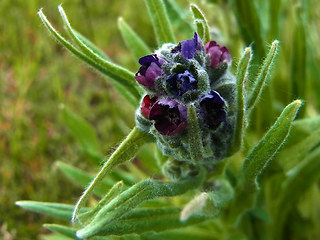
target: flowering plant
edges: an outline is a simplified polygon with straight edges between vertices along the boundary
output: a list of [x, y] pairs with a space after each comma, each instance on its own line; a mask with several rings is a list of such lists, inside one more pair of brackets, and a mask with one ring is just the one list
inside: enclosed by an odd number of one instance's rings
[[[293, 194], [291, 188], [301, 189], [297, 179], [298, 174], [305, 176], [305, 184], [314, 180], [312, 169], [317, 163], [318, 150], [308, 155], [304, 151], [306, 160], [294, 167], [294, 173], [283, 178], [283, 190], [274, 202], [263, 196], [263, 189], [269, 182], [260, 181], [259, 177], [286, 141], [294, 124], [294, 120], [302, 104], [301, 100], [294, 101], [285, 107], [273, 125], [250, 151], [243, 147], [248, 128], [254, 111], [267, 84], [270, 71], [278, 51], [279, 41], [274, 41], [251, 87], [245, 86], [253, 53], [250, 47], [245, 49], [238, 63], [235, 75], [231, 70], [231, 54], [227, 47], [223, 47], [210, 39], [209, 28], [206, 18], [198, 6], [192, 4], [191, 8], [197, 28], [193, 38], [176, 43], [163, 0], [152, 0], [146, 2], [159, 44], [159, 49], [153, 52], [147, 52], [144, 42], [120, 19], [120, 28], [129, 45], [135, 45], [135, 55], [141, 56], [139, 60], [140, 67], [135, 74], [111, 62], [90, 42], [72, 28], [62, 7], [58, 6], [61, 16], [68, 31], [79, 48], [77, 48], [64, 38], [54, 29], [40, 9], [39, 16], [45, 25], [58, 41], [79, 58], [110, 78], [115, 87], [136, 109], [135, 118], [136, 126], [105, 162], [99, 173], [93, 179], [75, 206], [68, 205], [21, 201], [16, 204], [26, 208], [64, 218], [71, 218], [75, 226], [45, 225], [50, 229], [74, 238], [112, 239], [118, 236], [128, 239], [132, 237], [139, 239], [188, 239], [190, 233], [194, 239], [228, 239], [252, 237], [244, 225], [253, 227], [248, 222], [248, 218], [256, 216], [272, 229], [271, 234], [272, 239], [281, 239], [283, 227], [290, 208], [286, 205], [287, 201]], [[88, 208], [82, 208], [90, 193], [105, 183], [102, 179], [118, 165], [132, 159], [143, 145], [151, 142], [156, 143], [158, 149], [155, 158], [163, 174], [162, 180], [144, 179], [137, 183], [123, 180], [102, 191], [103, 198], [97, 204]], [[285, 161], [286, 156], [280, 154], [277, 160], [281, 163]], [[313, 135], [308, 146], [313, 146], [316, 140]], [[176, 203], [168, 197], [181, 196]], [[276, 175], [272, 172], [268, 172], [270, 179]], [[284, 207], [281, 215], [277, 212], [280, 207]], [[200, 230], [204, 227], [208, 230], [205, 234]], [[190, 232], [181, 230], [187, 226]], [[163, 203], [159, 197], [166, 197]], [[266, 200], [269, 204], [263, 209]], [[239, 163], [240, 167], [235, 166], [235, 162]], [[270, 217], [274, 222], [269, 224]]]

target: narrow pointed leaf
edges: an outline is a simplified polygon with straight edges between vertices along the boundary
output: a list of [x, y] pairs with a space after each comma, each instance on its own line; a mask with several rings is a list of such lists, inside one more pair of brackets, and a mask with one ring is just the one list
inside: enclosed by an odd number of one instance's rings
[[96, 186], [96, 185], [100, 183], [106, 175], [111, 172], [114, 167], [131, 159], [135, 156], [139, 149], [142, 145], [153, 140], [152, 136], [146, 133], [142, 132], [135, 127], [127, 137], [119, 146], [107, 160], [99, 172], [94, 179], [90, 184], [78, 201], [76, 205], [72, 220], [74, 222], [77, 214], [82, 205]]
[[145, 0], [149, 15], [152, 21], [153, 26], [156, 37], [157, 38], [158, 46], [160, 46], [164, 43], [174, 43], [175, 39], [171, 23], [169, 20], [166, 8], [164, 3], [163, 0]]
[[118, 27], [127, 46], [132, 53], [133, 55], [136, 60], [142, 57], [143, 56], [150, 54], [151, 52], [147, 45], [146, 44], [132, 29], [124, 20], [123, 18], [119, 18], [118, 21]]
[[179, 31], [182, 31], [188, 34], [195, 31], [194, 26], [190, 23], [188, 18], [189, 12], [180, 7], [178, 3], [174, 0], [164, 0], [170, 21], [174, 25], [175, 29], [179, 29]]
[[107, 61], [110, 61], [110, 59], [104, 52], [88, 39], [80, 33], [77, 31], [73, 29], [73, 33], [79, 40], [83, 44], [95, 54], [101, 58]]
[[[320, 160], [319, 162], [320, 154], [320, 149], [319, 147], [311, 153], [308, 157], [294, 168], [290, 173], [288, 177], [283, 184], [278, 201], [276, 203], [273, 213], [273, 239], [278, 240], [282, 239], [283, 226], [287, 217], [288, 213], [293, 206], [306, 191], [315, 183], [320, 180]], [[282, 211], [278, 211], [279, 208]]]
[[[56, 164], [59, 169], [69, 178], [75, 183], [83, 187], [87, 186], [94, 178], [94, 176], [92, 176], [81, 170], [75, 167], [59, 161]], [[96, 195], [103, 196], [106, 192], [106, 191], [112, 187], [115, 182], [109, 178], [107, 178], [100, 182], [97, 186], [93, 191]]]
[[62, 117], [63, 120], [68, 129], [69, 129], [75, 140], [77, 140], [82, 148], [82, 150], [86, 152], [91, 155], [96, 156], [96, 160], [99, 160], [100, 148], [98, 139], [95, 130], [88, 122], [66, 107], [66, 106], [62, 105], [61, 107]]
[[96, 213], [100, 211], [102, 207], [112, 200], [118, 195], [125, 190], [124, 185], [122, 181], [121, 181], [117, 183], [116, 183], [103, 198], [104, 199], [100, 200], [98, 204], [94, 207], [87, 211], [83, 213], [78, 216], [79, 222], [83, 225], [88, 224], [93, 218]]
[[90, 224], [89, 224], [84, 228], [78, 231], [77, 232], [77, 237], [83, 238], [90, 237], [99, 234], [104, 231], [104, 226], [107, 226], [123, 216], [143, 202], [157, 197], [174, 196], [182, 194], [198, 186], [202, 183], [204, 176], [204, 170], [202, 169], [200, 173], [194, 178], [177, 182], [165, 182], [153, 180], [145, 180], [138, 183], [119, 195], [108, 204], [103, 207], [97, 214]]
[[135, 82], [134, 78], [134, 74], [129, 71], [128, 70], [110, 62], [103, 60], [103, 62], [97, 62], [85, 54], [78, 50], [55, 30], [41, 10], [37, 13], [44, 24], [56, 39], [71, 52], [79, 58], [100, 72], [110, 77], [114, 82], [118, 83], [113, 85], [118, 88], [121, 83], [121, 93], [125, 93], [124, 89], [128, 91], [127, 95], [131, 94], [130, 100], [135, 97], [135, 102], [131, 102], [136, 106], [137, 106], [140, 97], [139, 88]]
[[36, 212], [51, 216], [69, 221], [70, 221], [74, 207], [73, 205], [64, 204], [58, 203], [40, 202], [32, 201], [19, 201], [15, 203], [15, 204], [23, 208]]
[[296, 100], [287, 106], [283, 111], [275, 123], [265, 135], [253, 149], [245, 160], [240, 171], [240, 176], [238, 184], [238, 189], [235, 198], [232, 203], [231, 209], [229, 213], [228, 220], [233, 223], [234, 223], [239, 216], [246, 210], [254, 207], [256, 194], [258, 188], [257, 179], [263, 170], [274, 157], [286, 140], [289, 134], [292, 124], [292, 122], [295, 118], [298, 111], [302, 104], [301, 100]]
[[142, 208], [132, 211], [127, 214], [122, 218], [114, 223], [105, 226], [103, 231], [98, 235], [122, 235], [135, 233], [140, 234], [147, 232], [159, 232], [172, 229], [175, 229], [188, 226], [193, 225], [208, 219], [208, 217], [200, 216], [195, 216], [184, 222], [180, 222], [180, 213], [181, 209], [176, 207], [169, 207], [167, 208]]
[[314, 148], [320, 143], [320, 131], [317, 131], [297, 144], [294, 145], [281, 151], [277, 157], [278, 160], [280, 165], [281, 165], [285, 172], [286, 172], [293, 168], [298, 164], [304, 160], [313, 149]]
[[306, 65], [306, 57], [307, 53], [306, 44], [306, 37], [305, 28], [306, 24], [304, 22], [303, 16], [302, 7], [296, 7], [295, 12], [296, 17], [294, 30], [292, 54], [291, 63], [291, 72], [290, 76], [292, 87], [292, 98], [296, 98], [307, 99], [306, 92], [307, 88]]
[[77, 229], [56, 224], [44, 224], [43, 226], [51, 231], [59, 233], [65, 236], [69, 237], [73, 239], [79, 239], [76, 237], [76, 233]]
[[203, 42], [206, 43], [210, 41], [210, 35], [209, 26], [207, 20], [204, 15], [200, 8], [195, 4], [191, 4], [191, 9], [193, 13], [195, 21], [196, 20], [201, 20], [201, 23], [203, 27], [203, 32], [201, 37]]
[[245, 160], [243, 164], [241, 172], [243, 175], [244, 185], [248, 188], [255, 186], [256, 182], [258, 176], [264, 168], [268, 163], [275, 155], [286, 140], [289, 134], [292, 124], [292, 122], [295, 118], [298, 111], [302, 104], [301, 100], [296, 100], [287, 106], [283, 111], [275, 123], [271, 128], [253, 149], [249, 155]]
[[246, 126], [245, 110], [244, 101], [245, 97], [244, 92], [244, 84], [246, 79], [248, 75], [248, 70], [251, 58], [251, 48], [246, 48], [239, 62], [236, 75], [237, 83], [237, 94], [236, 98], [237, 104], [237, 108], [236, 123], [234, 132], [233, 143], [231, 149], [231, 154], [237, 151], [241, 148], [243, 141], [243, 133]]
[[250, 111], [252, 111], [256, 105], [264, 88], [266, 87], [268, 78], [270, 74], [270, 71], [278, 51], [279, 40], [278, 42], [277, 40], [273, 42], [271, 47], [264, 62], [260, 71], [256, 79], [255, 80], [253, 88], [250, 94], [246, 104], [246, 108]]

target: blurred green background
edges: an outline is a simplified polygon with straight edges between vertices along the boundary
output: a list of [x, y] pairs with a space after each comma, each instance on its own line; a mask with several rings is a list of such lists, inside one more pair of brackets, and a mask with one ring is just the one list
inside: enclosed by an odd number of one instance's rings
[[[61, 1], [51, 0], [0, 0], [0, 101], [1, 105], [0, 124], [0, 239], [40, 239], [41, 234], [49, 233], [40, 226], [52, 219], [33, 213], [27, 212], [15, 206], [13, 202], [21, 199], [67, 203], [74, 203], [83, 190], [71, 183], [58, 171], [55, 162], [59, 160], [69, 163], [80, 168], [96, 170], [96, 164], [86, 158], [64, 124], [59, 113], [59, 105], [64, 104], [91, 123], [95, 127], [105, 154], [109, 153], [134, 124], [134, 110], [101, 75], [96, 73], [71, 55], [62, 47], [56, 43], [42, 24], [36, 13], [40, 7], [61, 33], [63, 29], [57, 8]], [[281, 46], [280, 52], [269, 89], [262, 99], [276, 99], [271, 107], [267, 118], [258, 119], [259, 123], [254, 123], [257, 133], [261, 135], [287, 103], [298, 97], [306, 100], [308, 107], [303, 110], [303, 115], [311, 117], [317, 114], [320, 107], [320, 46], [320, 3], [316, 0], [300, 1], [296, 0], [268, 1], [259, 0], [251, 1], [217, 1], [195, 1], [205, 12], [216, 40], [230, 49], [235, 64], [238, 60], [243, 47], [254, 42], [257, 63], [261, 60], [273, 39], [279, 39]], [[126, 47], [117, 26], [117, 18], [121, 15], [152, 49], [156, 49], [156, 42], [143, 0], [128, 1], [106, 0], [64, 0], [63, 5], [74, 28], [100, 47], [113, 61], [135, 72], [138, 67], [137, 61]], [[176, 15], [171, 16], [178, 41], [193, 37], [193, 33], [190, 29], [175, 24]], [[175, 2], [183, 9], [188, 11], [189, 1], [180, 0]], [[181, 11], [182, 16], [192, 22], [192, 18]], [[262, 102], [261, 106], [262, 112], [266, 109]]]

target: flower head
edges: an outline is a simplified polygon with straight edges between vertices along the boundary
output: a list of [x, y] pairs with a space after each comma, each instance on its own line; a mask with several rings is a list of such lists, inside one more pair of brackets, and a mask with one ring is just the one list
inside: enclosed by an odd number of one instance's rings
[[142, 65], [138, 71], [137, 72], [135, 78], [140, 84], [148, 88], [149, 88], [153, 89], [155, 86], [155, 82], [157, 78], [163, 74], [163, 72], [161, 68], [161, 66], [164, 62], [164, 60], [160, 58], [158, 58], [156, 54], [152, 54], [154, 55], [147, 55], [143, 57], [142, 56], [139, 60], [140, 65]]
[[205, 46], [205, 48], [208, 55], [209, 53], [210, 59], [210, 65], [212, 68], [216, 68], [220, 66], [223, 62], [227, 62], [229, 66], [231, 63], [231, 55], [229, 51], [226, 47], [222, 47], [219, 45], [214, 41], [209, 41]]
[[201, 51], [203, 45], [201, 40], [198, 34], [195, 31], [194, 36], [194, 38], [183, 41], [176, 47], [172, 50], [173, 53], [177, 52], [181, 52], [182, 56], [187, 59], [190, 59], [194, 57], [196, 51]]
[[181, 96], [188, 91], [197, 89], [197, 81], [193, 76], [188, 70], [187, 70], [183, 73], [175, 74], [177, 73], [172, 74], [168, 77], [166, 81], [168, 85], [171, 92], [176, 96]]
[[226, 122], [226, 118], [225, 101], [220, 95], [218, 92], [211, 90], [210, 93], [201, 97], [199, 101], [200, 105], [200, 113], [205, 122], [209, 127], [210, 128], [215, 128], [219, 126], [221, 122]]
[[151, 120], [155, 120], [155, 127], [159, 132], [160, 134], [165, 135], [175, 135], [182, 131], [186, 127], [187, 121], [187, 107], [178, 103], [177, 101], [170, 99], [164, 99], [156, 102], [152, 107], [150, 111], [149, 118]]

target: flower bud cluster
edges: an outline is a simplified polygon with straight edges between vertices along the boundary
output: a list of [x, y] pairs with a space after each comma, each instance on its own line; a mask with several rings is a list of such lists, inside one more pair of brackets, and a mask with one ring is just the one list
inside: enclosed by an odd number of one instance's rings
[[198, 162], [212, 168], [217, 161], [223, 159], [226, 155], [232, 136], [235, 111], [234, 103], [235, 95], [235, 78], [228, 70], [231, 65], [231, 55], [227, 48], [219, 46], [215, 41], [211, 41], [204, 45], [196, 32], [193, 39], [183, 41], [177, 45], [171, 44], [165, 44], [153, 54], [145, 56], [139, 59], [140, 67], [136, 74], [135, 78], [144, 88], [147, 93], [142, 99], [140, 108], [136, 112], [136, 124], [140, 130], [151, 133], [155, 138], [158, 146], [164, 155], [171, 157], [177, 161], [192, 161], [190, 154], [190, 135], [192, 130], [188, 128], [188, 108], [191, 106], [195, 108], [203, 146], [198, 146], [206, 150], [206, 154], [199, 157]]

